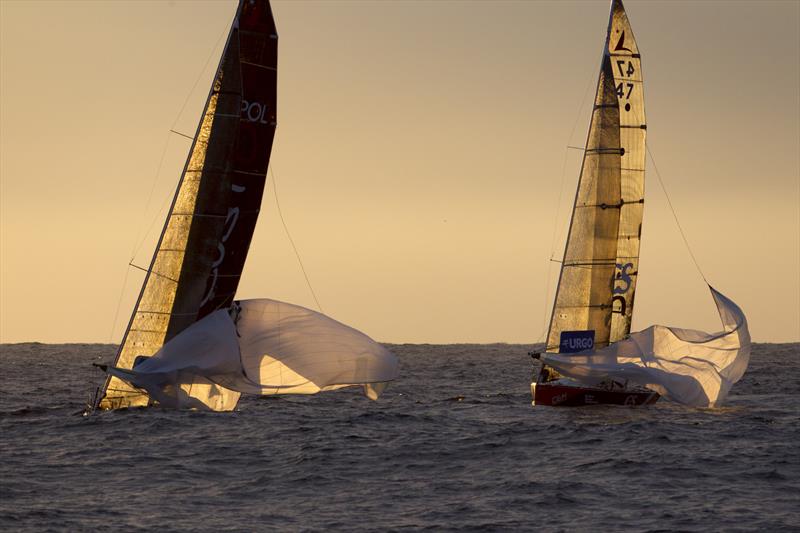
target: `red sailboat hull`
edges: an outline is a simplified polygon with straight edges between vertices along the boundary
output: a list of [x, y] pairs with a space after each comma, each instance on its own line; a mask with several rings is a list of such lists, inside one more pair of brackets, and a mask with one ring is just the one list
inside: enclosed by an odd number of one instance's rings
[[648, 389], [641, 388], [630, 390], [609, 390], [601, 388], [570, 385], [552, 382], [546, 383], [531, 383], [532, 405], [561, 406], [581, 406], [603, 404], [615, 405], [636, 406], [653, 404], [660, 398], [659, 394]]

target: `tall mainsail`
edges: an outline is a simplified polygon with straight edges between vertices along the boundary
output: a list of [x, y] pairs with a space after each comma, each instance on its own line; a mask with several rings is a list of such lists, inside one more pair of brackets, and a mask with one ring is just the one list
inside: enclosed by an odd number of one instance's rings
[[[194, 323], [216, 310], [230, 306], [237, 288], [259, 212], [276, 124], [277, 56], [277, 33], [268, 0], [245, 0], [240, 3], [181, 178], [163, 230], [140, 294], [114, 364], [118, 368], [133, 368], [139, 356], [152, 356], [165, 343]], [[99, 396], [99, 407], [107, 409], [147, 405], [149, 396], [116, 377], [109, 377]], [[198, 377], [190, 387], [194, 396], [220, 407], [236, 403], [239, 395]]]
[[573, 335], [593, 336], [593, 347], [602, 347], [626, 337], [630, 331], [638, 267], [644, 195], [645, 143], [646, 128], [640, 55], [621, 0], [612, 0], [610, 20], [590, 126], [547, 341], [547, 352], [561, 352], [561, 343]]

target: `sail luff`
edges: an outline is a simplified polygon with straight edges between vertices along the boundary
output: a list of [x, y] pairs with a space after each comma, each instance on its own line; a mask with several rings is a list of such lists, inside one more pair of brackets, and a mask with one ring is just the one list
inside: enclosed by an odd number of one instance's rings
[[[132, 313], [115, 357], [113, 366], [128, 368], [132, 367], [133, 361], [123, 361], [123, 354], [128, 343], [130, 333], [136, 320], [139, 309], [148, 287], [166, 234], [186, 177], [187, 172], [199, 138], [213, 96], [215, 83], [233, 35], [235, 23], [232, 23], [221, 55], [216, 69], [215, 80], [209, 89], [201, 119], [198, 123], [185, 164], [172, 199], [169, 210], [156, 245]], [[109, 374], [97, 398], [98, 405], [105, 400], [108, 408], [117, 408], [123, 406], [131, 406], [146, 405], [148, 401], [147, 395], [131, 387], [125, 382]], [[113, 389], [116, 396], [128, 397], [117, 401], [109, 401], [108, 389]], [[234, 22], [239, 15], [239, 7], [234, 16]]]
[[[609, 236], [617, 234], [619, 193], [619, 112], [609, 57], [604, 51], [587, 139], [571, 217], [547, 339], [546, 351], [558, 351], [561, 333], [565, 331], [591, 330], [595, 343], [608, 343], [608, 315], [611, 305], [610, 290], [603, 291], [603, 287], [610, 287], [616, 256], [610, 247]], [[606, 299], [603, 292], [609, 293]]]
[[[572, 234], [575, 221], [574, 216], [575, 207], [577, 203], [585, 166], [586, 160], [584, 151], [578, 182], [573, 203], [573, 208], [569, 226], [567, 233], [567, 238], [559, 272], [559, 278], [557, 283], [556, 294], [553, 301], [553, 305], [551, 312], [545, 349], [547, 351], [558, 351], [558, 342], [553, 342], [556, 332], [554, 325], [559, 298], [559, 294], [562, 289], [562, 283], [564, 276], [564, 266], [567, 254], [570, 244], [570, 238]], [[584, 146], [588, 145], [592, 129], [592, 121], [590, 121], [589, 127], [587, 133], [587, 139]], [[598, 86], [596, 93], [600, 90], [600, 82], [602, 74], [598, 76]]]

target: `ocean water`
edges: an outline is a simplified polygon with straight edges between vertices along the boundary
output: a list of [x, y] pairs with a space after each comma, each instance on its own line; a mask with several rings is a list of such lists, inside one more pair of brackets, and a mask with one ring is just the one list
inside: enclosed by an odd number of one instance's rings
[[631, 531], [684, 530], [778, 531], [800, 529], [800, 344], [755, 344], [748, 374], [734, 388], [726, 408], [689, 409], [662, 401], [650, 407], [531, 408], [529, 387], [532, 366], [525, 345], [392, 345], [401, 362], [401, 378], [375, 403], [348, 389], [306, 397], [244, 398], [235, 413], [181, 412], [149, 409], [99, 413], [90, 417], [74, 416], [103, 375], [89, 363], [113, 359], [115, 346], [18, 344], [0, 346], [0, 529], [30, 531], [59, 530], [258, 531], [269, 530], [452, 530]]

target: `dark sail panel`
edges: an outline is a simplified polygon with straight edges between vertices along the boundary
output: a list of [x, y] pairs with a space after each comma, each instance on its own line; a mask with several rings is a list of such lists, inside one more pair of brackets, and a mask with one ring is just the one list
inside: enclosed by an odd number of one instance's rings
[[200, 305], [198, 319], [218, 309], [232, 305], [259, 213], [276, 125], [277, 73], [277, 35], [269, 4], [264, 2], [244, 2], [240, 16], [238, 30], [240, 55], [238, 63], [240, 69], [239, 104], [240, 115], [233, 152], [227, 163], [229, 185], [226, 192], [230, 200], [222, 233], [217, 240], [215, 257]]
[[[153, 355], [167, 341], [204, 316], [231, 303], [237, 288], [260, 208], [276, 122], [277, 60], [277, 35], [268, 0], [256, 0], [240, 4], [177, 191], [138, 301], [121, 346], [114, 366], [131, 369], [137, 357]], [[148, 404], [148, 396], [113, 376], [105, 383], [100, 408], [116, 408]], [[238, 395], [232, 396], [209, 382], [199, 381], [191, 386], [192, 396], [212, 398], [215, 402], [236, 402]]]

